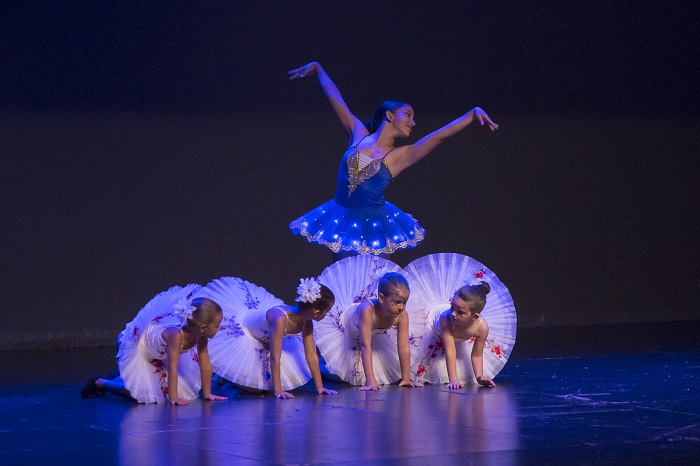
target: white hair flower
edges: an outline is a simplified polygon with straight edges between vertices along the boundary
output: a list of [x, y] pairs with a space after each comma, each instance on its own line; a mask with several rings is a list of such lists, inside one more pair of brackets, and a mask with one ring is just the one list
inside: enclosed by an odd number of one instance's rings
[[308, 278], [304, 279], [300, 279], [300, 283], [297, 288], [298, 298], [294, 299], [298, 302], [312, 303], [317, 299], [321, 297], [321, 285], [313, 278]]
[[483, 269], [479, 269], [474, 273], [473, 277], [472, 277], [464, 282], [466, 285], [475, 286], [481, 285], [483, 282], [487, 281], [485, 275], [485, 270]]
[[389, 272], [389, 269], [386, 265], [375, 270], [372, 274], [372, 279], [375, 281], [380, 280], [383, 276]]
[[188, 298], [183, 298], [177, 303], [173, 307], [174, 311], [178, 314], [185, 320], [192, 318], [192, 314], [196, 309], [196, 307], [191, 305], [191, 300], [187, 299]]

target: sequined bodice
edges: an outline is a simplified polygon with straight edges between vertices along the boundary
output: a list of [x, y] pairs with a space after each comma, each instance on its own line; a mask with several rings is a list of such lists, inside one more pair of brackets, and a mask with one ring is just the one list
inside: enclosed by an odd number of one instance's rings
[[348, 208], [376, 208], [385, 205], [384, 191], [391, 182], [393, 178], [385, 162], [385, 158], [373, 160], [364, 167], [360, 167], [359, 158], [359, 151], [356, 145], [345, 152], [339, 168], [335, 200], [339, 204]]

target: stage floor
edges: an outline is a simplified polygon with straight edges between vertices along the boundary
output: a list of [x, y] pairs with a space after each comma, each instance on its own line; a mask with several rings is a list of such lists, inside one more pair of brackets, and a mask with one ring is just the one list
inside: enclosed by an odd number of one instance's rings
[[194, 401], [190, 406], [141, 405], [109, 395], [95, 399], [81, 399], [80, 392], [88, 375], [95, 370], [104, 374], [116, 368], [113, 348], [89, 348], [74, 350], [0, 352], [0, 456], [3, 465], [51, 464], [200, 465], [325, 464], [402, 465], [619, 464], [697, 464], [700, 458], [700, 321], [666, 324], [560, 328], [520, 330], [513, 355], [496, 380], [497, 388], [471, 388], [449, 391], [443, 385], [412, 389], [388, 386], [377, 392], [364, 392], [345, 384], [326, 384], [339, 392], [334, 396], [317, 396], [309, 385], [296, 390], [294, 400], [277, 400], [271, 395], [248, 395], [232, 388], [217, 392], [231, 398], [222, 402]]

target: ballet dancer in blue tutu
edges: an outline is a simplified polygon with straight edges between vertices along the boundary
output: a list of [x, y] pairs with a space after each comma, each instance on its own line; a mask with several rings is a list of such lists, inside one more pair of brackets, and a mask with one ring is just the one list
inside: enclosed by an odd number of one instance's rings
[[290, 223], [290, 229], [296, 234], [301, 234], [308, 240], [328, 247], [333, 253], [334, 262], [351, 255], [368, 254], [385, 257], [402, 248], [413, 248], [424, 239], [425, 231], [413, 217], [385, 200], [383, 191], [402, 171], [421, 160], [441, 143], [476, 121], [494, 131], [498, 127], [481, 108], [476, 107], [457, 119], [410, 145], [396, 146], [397, 139], [409, 137], [415, 125], [413, 108], [406, 102], [386, 101], [378, 107], [372, 120], [362, 123], [349, 109], [336, 86], [318, 62], [313, 62], [288, 72], [290, 79], [300, 79], [316, 75], [321, 86], [342, 126], [350, 138], [349, 147], [342, 158], [339, 170], [335, 197]]

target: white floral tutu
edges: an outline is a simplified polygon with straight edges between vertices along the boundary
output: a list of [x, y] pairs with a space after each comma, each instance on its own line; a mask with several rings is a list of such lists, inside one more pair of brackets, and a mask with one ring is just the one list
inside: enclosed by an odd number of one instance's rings
[[[119, 347], [117, 355], [119, 370], [126, 388], [134, 399], [141, 403], [165, 402], [168, 394], [168, 366], [166, 344], [161, 335], [162, 331], [169, 327], [179, 327], [183, 325], [182, 319], [172, 309], [182, 299], [192, 297], [202, 288], [194, 283], [183, 287], [176, 286], [157, 295], [144, 306], [119, 336]], [[179, 355], [178, 367], [178, 397], [190, 399], [197, 398], [201, 385], [201, 376], [197, 351], [195, 347]]]
[[[490, 285], [491, 291], [487, 294], [485, 307], [480, 315], [489, 324], [489, 332], [483, 352], [483, 372], [485, 377], [493, 379], [505, 365], [515, 343], [517, 317], [512, 298], [508, 290], [493, 272], [479, 262], [467, 256], [451, 253], [443, 253], [426, 256], [415, 260], [404, 269], [411, 288], [411, 296], [407, 305], [410, 318], [411, 333], [423, 336], [417, 356], [412, 361], [412, 377], [421, 382], [436, 383], [448, 383], [444, 346], [435, 322], [440, 313], [450, 308], [453, 295], [456, 290], [474, 279], [482, 279]], [[468, 383], [476, 383], [471, 363], [471, 354], [474, 338], [463, 341], [455, 341], [458, 380]]]
[[[317, 323], [315, 330], [315, 341], [330, 373], [353, 385], [364, 385], [366, 381], [360, 353], [359, 328], [359, 321], [356, 310], [363, 301], [377, 296], [377, 286], [381, 277], [380, 273], [393, 272], [403, 273], [402, 269], [391, 261], [369, 255], [359, 255], [344, 259], [331, 265], [323, 271], [319, 278], [319, 282], [331, 289], [335, 296], [335, 304], [324, 319]], [[391, 384], [401, 379], [401, 374], [397, 348], [397, 330], [393, 328], [373, 331], [372, 342], [372, 362], [375, 378], [379, 384]], [[409, 342], [412, 354], [419, 347], [413, 337], [409, 334]]]
[[[261, 287], [236, 277], [222, 277], [211, 282], [205, 287], [204, 294], [215, 301], [222, 307], [224, 316], [220, 330], [209, 342], [209, 353], [214, 371], [222, 377], [240, 386], [257, 390], [273, 390], [270, 362], [269, 325], [266, 319], [267, 309], [285, 304]], [[312, 378], [306, 361], [301, 334], [284, 336], [283, 340], [280, 367], [281, 386], [283, 390], [290, 390], [305, 384]]]

